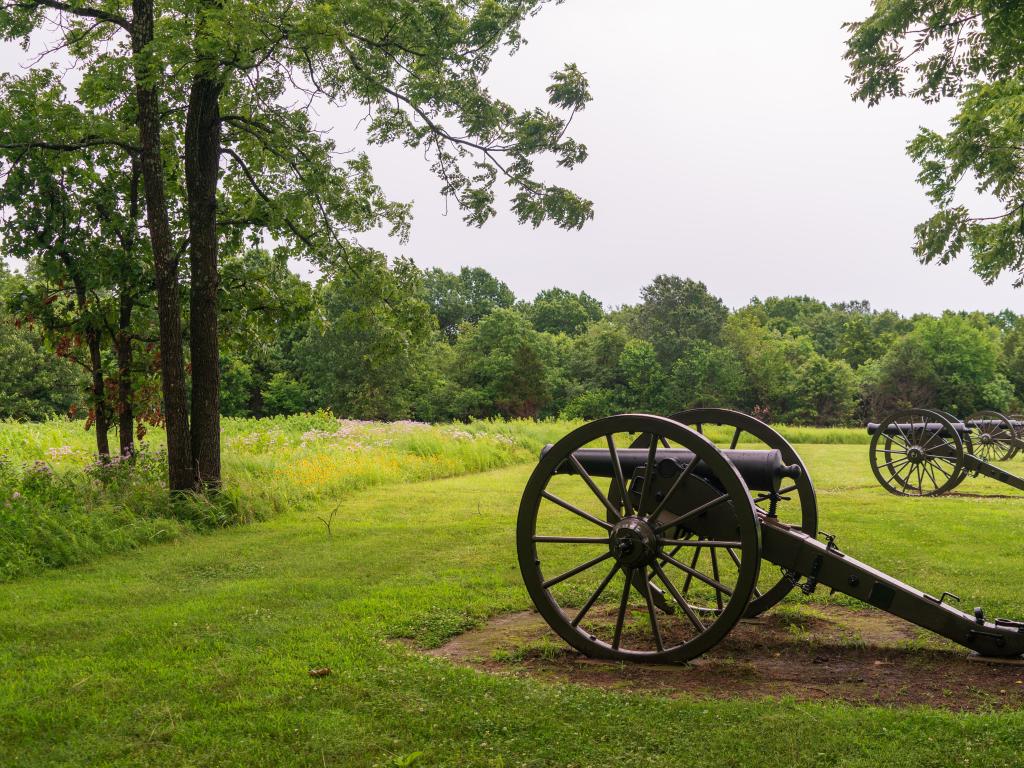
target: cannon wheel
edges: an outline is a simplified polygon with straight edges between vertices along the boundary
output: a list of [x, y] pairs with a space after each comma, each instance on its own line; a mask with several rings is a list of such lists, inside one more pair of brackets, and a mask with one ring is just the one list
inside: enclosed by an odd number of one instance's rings
[[[923, 409], [907, 409], [897, 411], [882, 420], [870, 443], [869, 453], [872, 472], [883, 488], [896, 495], [913, 496], [929, 496], [947, 493], [963, 481], [964, 473], [964, 443], [959, 433], [954, 429], [952, 421], [940, 412]], [[937, 422], [944, 427], [940, 432], [929, 432], [924, 429], [924, 424]], [[891, 427], [893, 434], [886, 434]]]
[[[1018, 413], [1016, 414], [1010, 414], [1009, 418], [1014, 429], [1014, 433], [1017, 440], [1024, 440], [1024, 415]], [[1020, 451], [1020, 447], [1015, 444], [1012, 456], [1016, 456]]]
[[1014, 442], [1016, 435], [1014, 428], [1009, 419], [1001, 413], [991, 410], [983, 410], [974, 413], [966, 420], [969, 426], [976, 422], [988, 422], [982, 426], [973, 427], [977, 433], [974, 442], [975, 455], [987, 462], [1007, 460], [1016, 452]]
[[[737, 471], [710, 441], [687, 427], [666, 418], [647, 415], [619, 415], [585, 424], [558, 441], [545, 453], [529, 479], [521, 501], [517, 525], [517, 553], [524, 582], [539, 613], [566, 642], [588, 656], [620, 660], [672, 663], [693, 659], [716, 645], [743, 616], [756, 585], [760, 563], [760, 527], [750, 493]], [[643, 433], [656, 436], [651, 459], [662, 438], [689, 451], [708, 469], [700, 476], [684, 468], [665, 494], [622, 492], [628, 483], [620, 469], [613, 481], [619, 502], [613, 503], [572, 454], [587, 445], [609, 449], [614, 467], [619, 467], [618, 446], [627, 446]], [[732, 548], [739, 555], [736, 563], [723, 557], [713, 572], [691, 567], [667, 553], [679, 542], [671, 537], [681, 527], [673, 522], [689, 511], [708, 515], [713, 507], [715, 516], [729, 515], [728, 524], [736, 536], [704, 546]], [[698, 615], [676, 585], [685, 579], [702, 583], [704, 590], [716, 596], [722, 607], [711, 615]], [[666, 614], [656, 610], [649, 586], [655, 576], [678, 609]], [[647, 461], [642, 489], [654, 486], [655, 461]], [[574, 467], [574, 474], [559, 474], [558, 469], [566, 465]], [[610, 512], [614, 524], [604, 518]]]
[[[786, 465], [800, 465], [801, 473], [799, 480], [789, 481], [779, 489], [781, 498], [776, 501], [776, 514], [782, 522], [796, 526], [812, 537], [816, 535], [818, 523], [816, 493], [807, 468], [793, 446], [778, 432], [760, 420], [738, 411], [719, 408], [693, 408], [674, 414], [669, 418], [705, 434], [705, 427], [726, 427], [722, 439], [716, 443], [719, 448], [736, 448], [744, 434], [760, 444], [754, 447], [779, 450]], [[778, 580], [772, 583], [771, 571], [762, 574], [745, 615], [746, 619], [756, 617], [782, 600], [794, 587], [793, 580], [780, 573]], [[767, 513], [770, 508], [770, 494], [760, 492], [753, 500]], [[631, 447], [648, 447], [650, 435], [644, 434]], [[699, 546], [694, 553], [694, 561], [702, 555]]]

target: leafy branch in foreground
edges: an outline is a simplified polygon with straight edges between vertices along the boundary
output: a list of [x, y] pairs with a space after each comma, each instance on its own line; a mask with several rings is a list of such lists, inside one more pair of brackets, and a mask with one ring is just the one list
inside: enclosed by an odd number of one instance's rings
[[[971, 254], [973, 271], [989, 284], [1005, 271], [1014, 274], [1014, 286], [1024, 285], [1024, 121], [1024, 15], [1019, 2], [1008, 0], [976, 0], [952, 3], [945, 0], [899, 0], [874, 3], [874, 11], [866, 20], [846, 25], [850, 32], [846, 55], [851, 68], [848, 80], [856, 98], [876, 106], [883, 98], [910, 97], [929, 103], [955, 97], [959, 108], [946, 134], [923, 128], [908, 146], [908, 153], [919, 166], [918, 178], [937, 210], [930, 218], [916, 227], [914, 252], [923, 263], [948, 263], [967, 250]], [[997, 209], [983, 214], [961, 200], [964, 188], [970, 186], [987, 201], [995, 203]]]

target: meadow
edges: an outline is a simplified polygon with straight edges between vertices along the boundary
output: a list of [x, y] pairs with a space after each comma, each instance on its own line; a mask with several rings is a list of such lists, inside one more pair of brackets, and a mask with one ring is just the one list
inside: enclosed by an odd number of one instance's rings
[[[1019, 765], [1024, 745], [1024, 713], [1003, 708], [966, 714], [916, 707], [903, 709], [787, 699], [721, 700], [604, 689], [475, 671], [421, 653], [493, 616], [529, 608], [515, 559], [514, 528], [518, 499], [539, 447], [570, 428], [566, 423], [490, 422], [438, 427], [341, 422], [322, 415], [256, 422], [229, 420], [224, 427], [230, 515], [214, 523], [163, 503], [158, 473], [144, 468], [111, 480], [81, 471], [89, 444], [73, 424], [9, 425], [3, 438], [10, 483], [20, 483], [22, 496], [3, 512], [13, 520], [17, 502], [36, 493], [35, 461], [48, 462], [44, 488], [68, 484], [78, 517], [114, 515], [181, 526], [165, 539], [102, 543], [67, 562], [37, 562], [0, 585], [0, 763], [13, 766], [605, 766], [630, 765], [746, 766], [810, 765], [875, 766]], [[948, 589], [992, 615], [1023, 617], [1020, 578], [1024, 565], [1024, 496], [988, 480], [968, 479], [960, 495], [936, 499], [899, 499], [880, 490], [870, 475], [862, 431], [800, 431], [798, 447], [817, 484], [822, 525], [845, 551], [936, 595]], [[819, 592], [804, 602], [842, 601]], [[209, 516], [209, 501], [187, 502]], [[24, 539], [44, 553], [46, 539]], [[1006, 467], [1024, 473], [1018, 459]]]

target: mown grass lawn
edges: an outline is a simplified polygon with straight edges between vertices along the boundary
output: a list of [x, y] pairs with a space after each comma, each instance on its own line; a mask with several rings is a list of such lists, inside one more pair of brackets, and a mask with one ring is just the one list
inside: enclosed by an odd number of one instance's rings
[[[329, 493], [263, 522], [177, 540], [0, 585], [0, 766], [374, 766], [412, 764], [426, 766], [1016, 766], [1024, 759], [1024, 713], [1010, 711], [957, 715], [935, 710], [852, 707], [841, 702], [721, 701], [633, 694], [482, 674], [415, 653], [399, 636], [430, 646], [494, 613], [529, 607], [514, 557], [514, 522], [519, 495], [531, 466], [521, 465], [458, 478], [372, 487], [343, 499], [329, 537], [318, 516], [337, 504]], [[964, 493], [1009, 495], [900, 500], [881, 491], [870, 476], [864, 445], [807, 445], [800, 448], [818, 486], [822, 525], [845, 551], [936, 595], [949, 589], [993, 616], [1024, 617], [1024, 496], [989, 481], [967, 480]], [[328, 677], [310, 678], [311, 667], [330, 667]], [[1008, 464], [1024, 474], [1024, 461]]]

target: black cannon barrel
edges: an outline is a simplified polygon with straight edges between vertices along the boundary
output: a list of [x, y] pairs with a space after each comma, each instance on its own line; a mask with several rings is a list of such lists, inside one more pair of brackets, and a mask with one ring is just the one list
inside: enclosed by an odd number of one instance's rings
[[[941, 432], [948, 433], [948, 427], [940, 422], [910, 424], [906, 423], [886, 423], [884, 433], [888, 436], [900, 436], [905, 435], [909, 436], [912, 431], [916, 432], [925, 431], [933, 433]], [[869, 435], [874, 435], [883, 426], [878, 423], [867, 423], [867, 431]], [[950, 422], [953, 428], [958, 434], [967, 431], [967, 426], [962, 422]]]
[[[736, 469], [751, 491], [770, 491], [778, 488], [783, 478], [798, 479], [801, 473], [800, 465], [786, 465], [780, 450], [739, 450], [734, 449], [720, 451]], [[610, 478], [614, 476], [611, 454], [607, 449], [579, 449], [573, 454], [589, 475]], [[658, 448], [656, 458], [659, 472], [675, 472], [689, 464], [694, 458], [694, 453], [683, 449], [669, 448]], [[624, 476], [629, 479], [638, 468], [647, 464], [648, 448], [617, 449]], [[713, 470], [701, 461], [694, 466], [693, 473], [701, 477], [710, 478], [714, 476]], [[573, 464], [564, 462], [555, 472], [561, 474], [571, 474], [575, 472]], [[550, 450], [551, 444], [542, 448], [542, 457]]]
[[993, 419], [980, 419], [976, 420], [969, 420], [966, 425], [972, 428], [988, 429], [1005, 427], [1007, 423], [1014, 428], [1020, 428], [1024, 423], [1017, 420], [1011, 420], [1005, 421]]

